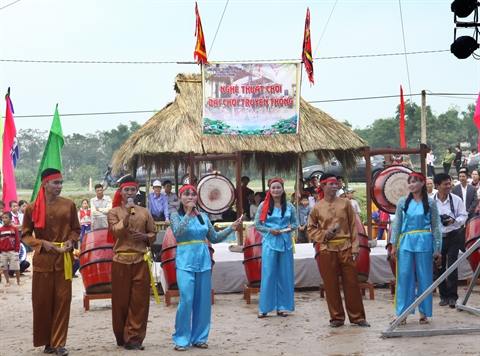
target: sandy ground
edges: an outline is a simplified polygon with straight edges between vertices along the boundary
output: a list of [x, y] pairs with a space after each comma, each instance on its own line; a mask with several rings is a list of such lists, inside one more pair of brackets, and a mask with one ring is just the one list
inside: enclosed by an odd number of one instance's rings
[[[296, 312], [286, 318], [273, 316], [263, 319], [256, 319], [258, 298], [254, 298], [251, 305], [247, 305], [240, 294], [230, 294], [216, 295], [208, 350], [192, 349], [184, 353], [175, 352], [172, 348], [171, 335], [173, 331], [176, 303], [167, 308], [162, 300], [160, 306], [151, 301], [147, 334], [144, 344], [146, 350], [138, 353], [152, 355], [173, 355], [177, 354], [196, 355], [405, 355], [480, 355], [479, 334], [474, 335], [381, 339], [380, 332], [385, 330], [393, 316], [392, 297], [388, 289], [375, 289], [375, 300], [364, 300], [368, 321], [372, 324], [372, 328], [361, 328], [348, 325], [334, 330], [328, 326], [328, 312], [325, 300], [321, 299], [317, 291], [296, 292]], [[73, 296], [67, 347], [72, 355], [130, 355], [136, 351], [127, 351], [116, 346], [111, 328], [111, 303], [107, 300], [92, 301], [90, 312], [84, 312], [82, 301], [83, 285], [80, 277], [73, 280]], [[0, 284], [0, 355], [41, 355], [43, 349], [32, 347], [31, 286], [31, 273], [26, 273], [20, 286], [14, 284], [6, 289], [5, 284]], [[428, 328], [467, 327], [480, 327], [480, 318], [467, 313], [437, 306], [438, 299], [435, 295], [434, 318], [431, 325], [421, 327]], [[405, 328], [419, 328], [416, 314], [409, 319]], [[469, 305], [480, 305], [480, 294], [474, 292]], [[460, 294], [465, 294], [465, 287], [460, 287]]]

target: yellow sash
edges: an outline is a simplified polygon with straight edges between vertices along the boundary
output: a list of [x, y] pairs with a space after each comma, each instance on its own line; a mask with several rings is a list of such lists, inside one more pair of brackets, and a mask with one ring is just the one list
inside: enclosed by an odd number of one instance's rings
[[181, 242], [177, 242], [177, 244], [178, 246], [183, 245], [198, 244], [202, 243], [206, 243], [208, 241], [204, 240], [191, 240], [189, 241]]
[[[150, 255], [149, 251], [145, 252], [143, 255], [144, 260], [147, 264], [149, 272], [151, 289], [153, 290], [154, 297], [156, 304], [160, 304], [160, 299], [157, 288], [156, 287], [155, 282], [152, 271], [152, 266], [153, 262]], [[141, 252], [117, 252], [118, 255], [137, 255], [142, 254]]]
[[[72, 280], [73, 274], [73, 265], [70, 253], [68, 250], [63, 253], [64, 257], [64, 270], [65, 280]], [[51, 242], [56, 246], [63, 248], [65, 243], [63, 242]]]

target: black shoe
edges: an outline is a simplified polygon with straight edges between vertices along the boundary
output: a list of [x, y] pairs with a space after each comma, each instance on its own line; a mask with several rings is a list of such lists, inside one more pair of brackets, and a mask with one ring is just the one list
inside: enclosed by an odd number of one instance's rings
[[365, 320], [364, 320], [354, 323], [353, 324], [360, 327], [370, 327], [370, 324]]
[[198, 344], [193, 344], [194, 347], [202, 349], [208, 349], [208, 344], [206, 343], [196, 343]]
[[344, 325], [344, 321], [340, 320], [331, 320], [329, 324], [331, 326], [329, 327], [335, 328], [340, 327]]
[[448, 303], [449, 307], [453, 309], [454, 308], [456, 307], [456, 300], [454, 299], [449, 299]]
[[443, 298], [442, 297], [439, 303], [439, 306], [445, 306], [449, 305], [449, 303], [447, 299]]
[[69, 354], [67, 349], [64, 347], [60, 347], [56, 349], [56, 355], [59, 356], [67, 356]]
[[46, 345], [43, 351], [43, 353], [48, 354], [52, 354], [56, 352], [56, 349], [50, 346], [51, 345]]
[[140, 344], [128, 343], [124, 345], [124, 348], [127, 350], [144, 350], [144, 346]]

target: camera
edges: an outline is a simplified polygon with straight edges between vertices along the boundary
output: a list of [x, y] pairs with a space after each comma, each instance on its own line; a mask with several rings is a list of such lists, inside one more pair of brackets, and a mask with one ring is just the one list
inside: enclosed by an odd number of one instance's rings
[[442, 225], [444, 226], [448, 226], [449, 225], [451, 220], [455, 220], [452, 217], [447, 214], [441, 214], [440, 216]]

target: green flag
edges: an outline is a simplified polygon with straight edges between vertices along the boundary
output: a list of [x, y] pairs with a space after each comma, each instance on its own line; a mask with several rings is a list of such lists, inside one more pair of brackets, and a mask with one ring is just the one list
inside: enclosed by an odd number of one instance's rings
[[61, 151], [64, 145], [64, 141], [62, 129], [59, 115], [58, 110], [58, 103], [56, 106], [54, 115], [49, 135], [42, 158], [40, 164], [38, 171], [36, 180], [32, 194], [31, 199], [32, 203], [36, 198], [37, 194], [41, 185], [41, 174], [45, 169], [49, 168], [53, 168], [62, 171], [62, 162]]

